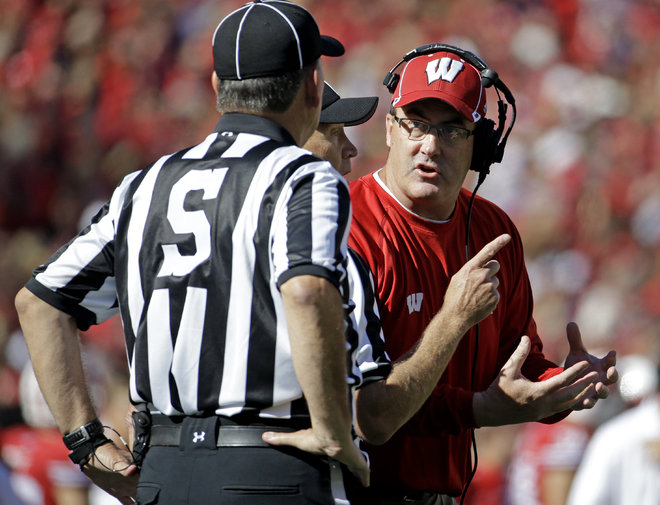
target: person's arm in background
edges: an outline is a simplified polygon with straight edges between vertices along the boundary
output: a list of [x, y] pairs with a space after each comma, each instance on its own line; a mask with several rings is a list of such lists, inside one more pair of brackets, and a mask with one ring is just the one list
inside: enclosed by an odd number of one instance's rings
[[[351, 416], [346, 379], [346, 339], [344, 333], [344, 317], [341, 297], [336, 287], [325, 278], [308, 275], [300, 275], [287, 280], [281, 287], [281, 291], [287, 318], [294, 367], [309, 409], [313, 429], [300, 432], [295, 444], [299, 449], [331, 457], [345, 464], [366, 486], [369, 482], [369, 470], [365, 459], [353, 442], [351, 434]], [[273, 438], [266, 437], [266, 441], [273, 442]]]
[[[24, 287], [16, 296], [16, 307], [35, 372], [42, 391], [60, 431], [64, 434], [69, 433], [97, 418], [88, 390], [83, 369], [76, 322], [73, 317], [53, 307], [36, 296]], [[131, 464], [130, 454], [111, 443], [107, 443], [97, 448], [94, 455], [84, 467], [83, 471], [93, 482], [115, 496], [126, 505], [133, 503], [131, 498], [135, 493], [137, 482], [136, 467]], [[118, 473], [110, 471], [105, 467], [121, 469]]]
[[53, 492], [55, 500], [57, 505], [89, 505], [89, 489], [85, 487], [55, 486], [54, 485]]
[[621, 469], [616, 467], [621, 463], [620, 449], [616, 431], [610, 423], [597, 429], [588, 443], [584, 454], [573, 479], [566, 504], [571, 505], [614, 505], [620, 503], [619, 499], [626, 493], [626, 489], [621, 487]]
[[552, 469], [546, 471], [541, 478], [540, 489], [540, 496], [544, 505], [566, 505], [566, 503], [575, 472], [573, 469]]

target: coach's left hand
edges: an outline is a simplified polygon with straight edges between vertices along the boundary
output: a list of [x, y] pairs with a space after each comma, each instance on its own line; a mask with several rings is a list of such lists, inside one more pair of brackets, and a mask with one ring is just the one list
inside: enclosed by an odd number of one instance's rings
[[596, 372], [598, 375], [594, 383], [595, 387], [592, 393], [587, 396], [578, 404], [573, 407], [573, 410], [578, 410], [587, 409], [593, 407], [598, 400], [606, 398], [609, 394], [608, 386], [614, 384], [618, 379], [618, 373], [616, 369], [616, 352], [612, 349], [604, 358], [598, 358], [588, 353], [583, 344], [580, 331], [576, 323], [570, 322], [567, 326], [567, 338], [570, 346], [570, 350], [563, 367], [568, 368], [578, 362], [585, 361], [589, 363], [588, 372]]

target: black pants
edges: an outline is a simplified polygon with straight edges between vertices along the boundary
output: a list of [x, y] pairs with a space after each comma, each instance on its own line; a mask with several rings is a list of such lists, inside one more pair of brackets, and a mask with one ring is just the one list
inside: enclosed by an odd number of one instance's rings
[[370, 505], [455, 505], [457, 501], [453, 498], [445, 495], [434, 494], [420, 498], [394, 497], [388, 497], [378, 498]]
[[199, 436], [203, 428], [196, 425], [186, 431], [192, 435], [180, 443], [179, 447], [150, 446], [142, 466], [136, 499], [138, 505], [235, 505], [295, 505], [312, 504], [316, 505], [355, 504], [346, 499], [345, 483], [340, 465], [332, 460], [290, 448], [258, 447], [216, 447], [212, 430], [207, 430], [203, 442]]

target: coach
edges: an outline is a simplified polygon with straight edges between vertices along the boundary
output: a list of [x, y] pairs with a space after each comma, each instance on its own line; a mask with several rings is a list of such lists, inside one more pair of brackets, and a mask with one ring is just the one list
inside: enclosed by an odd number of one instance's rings
[[[343, 305], [349, 305], [343, 286], [351, 205], [346, 183], [332, 167], [300, 148], [318, 125], [323, 84], [320, 56], [340, 56], [345, 51], [337, 40], [320, 35], [314, 18], [302, 7], [280, 0], [247, 3], [220, 22], [213, 36], [213, 84], [221, 117], [214, 131], [198, 145], [167, 156], [124, 179], [90, 225], [43, 264], [17, 296], [16, 305], [35, 371], [73, 460], [93, 481], [126, 503], [177, 505], [211, 503], [330, 503], [342, 483], [341, 462], [364, 484], [368, 484], [368, 464], [352, 442], [349, 388], [363, 379], [345, 366], [355, 348], [344, 336]], [[88, 396], [76, 333], [119, 312], [122, 316], [130, 369], [130, 399], [137, 409], [135, 462], [131, 453], [109, 442]], [[261, 440], [265, 430], [290, 431], [311, 427], [301, 449], [274, 449]]]

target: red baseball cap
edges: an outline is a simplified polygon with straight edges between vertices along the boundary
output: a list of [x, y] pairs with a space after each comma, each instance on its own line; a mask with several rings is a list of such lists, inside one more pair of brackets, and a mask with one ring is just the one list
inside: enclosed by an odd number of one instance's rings
[[401, 107], [422, 99], [433, 98], [442, 100], [450, 105], [471, 122], [476, 122], [486, 115], [487, 106], [486, 101], [486, 92], [481, 83], [481, 74], [476, 68], [452, 52], [439, 51], [431, 54], [418, 56], [408, 61], [402, 71], [399, 80], [392, 97], [392, 107]]

